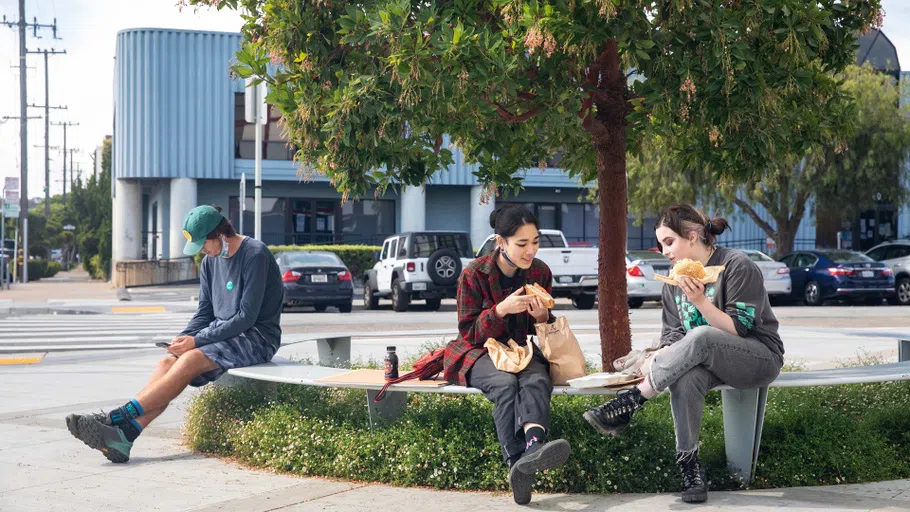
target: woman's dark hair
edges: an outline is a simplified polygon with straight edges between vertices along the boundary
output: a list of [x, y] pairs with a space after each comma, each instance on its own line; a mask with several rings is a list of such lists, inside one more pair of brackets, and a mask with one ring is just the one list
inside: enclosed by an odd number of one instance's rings
[[490, 216], [490, 225], [493, 229], [495, 234], [499, 235], [504, 238], [511, 237], [522, 227], [528, 224], [532, 224], [539, 229], [539, 222], [535, 215], [525, 206], [518, 204], [506, 204], [492, 212]]
[[731, 227], [725, 218], [719, 217], [711, 219], [700, 210], [688, 204], [683, 203], [669, 207], [661, 213], [655, 225], [655, 230], [663, 225], [686, 238], [690, 233], [695, 232], [700, 240], [708, 246], [715, 246], [717, 237]]
[[[222, 235], [228, 238], [230, 238], [238, 235], [237, 234], [231, 223], [228, 219], [223, 217], [215, 229], [210, 232], [206, 237], [207, 240], [212, 240], [220, 238]], [[221, 213], [223, 209], [217, 205], [213, 207], [220, 213]]]

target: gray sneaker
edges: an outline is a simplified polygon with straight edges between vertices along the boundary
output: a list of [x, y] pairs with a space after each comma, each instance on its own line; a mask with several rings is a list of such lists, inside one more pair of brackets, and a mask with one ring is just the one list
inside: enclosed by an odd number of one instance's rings
[[78, 437], [91, 448], [101, 451], [108, 460], [115, 463], [124, 463], [128, 461], [133, 443], [128, 441], [123, 431], [117, 427], [103, 422], [92, 416], [81, 416], [78, 421]]
[[65, 422], [68, 430], [73, 436], [88, 445], [88, 444], [83, 438], [79, 429], [79, 424], [80, 418], [86, 417], [90, 417], [105, 425], [111, 425], [110, 420], [108, 415], [102, 411], [98, 413], [92, 413], [84, 415], [78, 414], [71, 414], [66, 417]]

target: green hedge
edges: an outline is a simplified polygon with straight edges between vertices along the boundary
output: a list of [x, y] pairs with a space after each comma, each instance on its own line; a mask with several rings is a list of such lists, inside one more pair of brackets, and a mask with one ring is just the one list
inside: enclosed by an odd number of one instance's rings
[[[30, 259], [28, 265], [29, 281], [35, 281], [44, 278], [54, 277], [61, 269], [61, 265], [56, 262], [49, 262], [43, 259]], [[9, 265], [10, 276], [14, 272], [12, 260]]]
[[106, 279], [108, 275], [108, 271], [104, 263], [100, 254], [96, 254], [83, 261], [83, 268], [95, 279]]
[[62, 266], [61, 263], [55, 261], [51, 261], [47, 263], [47, 267], [43, 276], [48, 278], [54, 276], [62, 270]]
[[[321, 476], [448, 489], [507, 490], [507, 470], [501, 460], [488, 400], [478, 395], [410, 394], [403, 419], [372, 432], [363, 402], [363, 391], [279, 385], [276, 398], [248, 388], [209, 387], [193, 399], [185, 424], [188, 443], [192, 450], [234, 458], [249, 465], [307, 476]], [[910, 382], [817, 388], [771, 389], [754, 487], [766, 488], [879, 481], [910, 477]], [[568, 439], [574, 451], [567, 465], [538, 476], [537, 490], [552, 492], [677, 492], [681, 479], [674, 463], [674, 437], [669, 402], [666, 395], [654, 399], [636, 416], [630, 429], [618, 438], [602, 438], [582, 418], [583, 411], [604, 401], [596, 396], [553, 397], [551, 435]], [[741, 488], [741, 482], [726, 470], [720, 392], [708, 394], [700, 448], [712, 490]]]
[[[299, 246], [289, 245], [273, 246], [268, 247], [276, 256], [282, 252], [299, 251], [327, 251], [335, 253], [342, 260], [352, 273], [355, 279], [361, 279], [365, 272], [371, 269], [376, 264], [375, 253], [381, 250], [381, 246], [355, 245], [305, 245]], [[201, 262], [204, 256], [202, 253], [195, 255], [195, 261], [198, 268], [201, 268]]]

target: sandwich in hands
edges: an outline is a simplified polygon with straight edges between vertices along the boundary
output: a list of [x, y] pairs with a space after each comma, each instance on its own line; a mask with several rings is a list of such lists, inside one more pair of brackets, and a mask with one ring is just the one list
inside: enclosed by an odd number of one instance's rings
[[687, 259], [683, 259], [676, 263], [669, 273], [669, 276], [655, 275], [655, 279], [661, 282], [677, 286], [679, 285], [678, 276], [686, 276], [705, 284], [716, 282], [720, 274], [724, 270], [725, 266], [711, 266], [707, 267], [703, 266], [701, 262]]
[[525, 294], [531, 296], [535, 296], [540, 299], [543, 306], [551, 310], [555, 305], [555, 301], [551, 295], [542, 287], [535, 283], [525, 285]]

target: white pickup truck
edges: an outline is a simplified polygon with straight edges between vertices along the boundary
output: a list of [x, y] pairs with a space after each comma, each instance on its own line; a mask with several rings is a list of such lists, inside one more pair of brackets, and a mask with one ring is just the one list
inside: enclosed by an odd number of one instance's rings
[[[553, 297], [566, 297], [571, 298], [574, 306], [578, 309], [590, 309], [594, 307], [597, 295], [598, 277], [598, 248], [586, 248], [570, 247], [560, 230], [540, 229], [540, 247], [537, 257], [548, 265], [553, 275], [552, 292]], [[487, 254], [495, 249], [495, 235], [490, 235], [478, 251], [477, 256], [479, 257]]]

